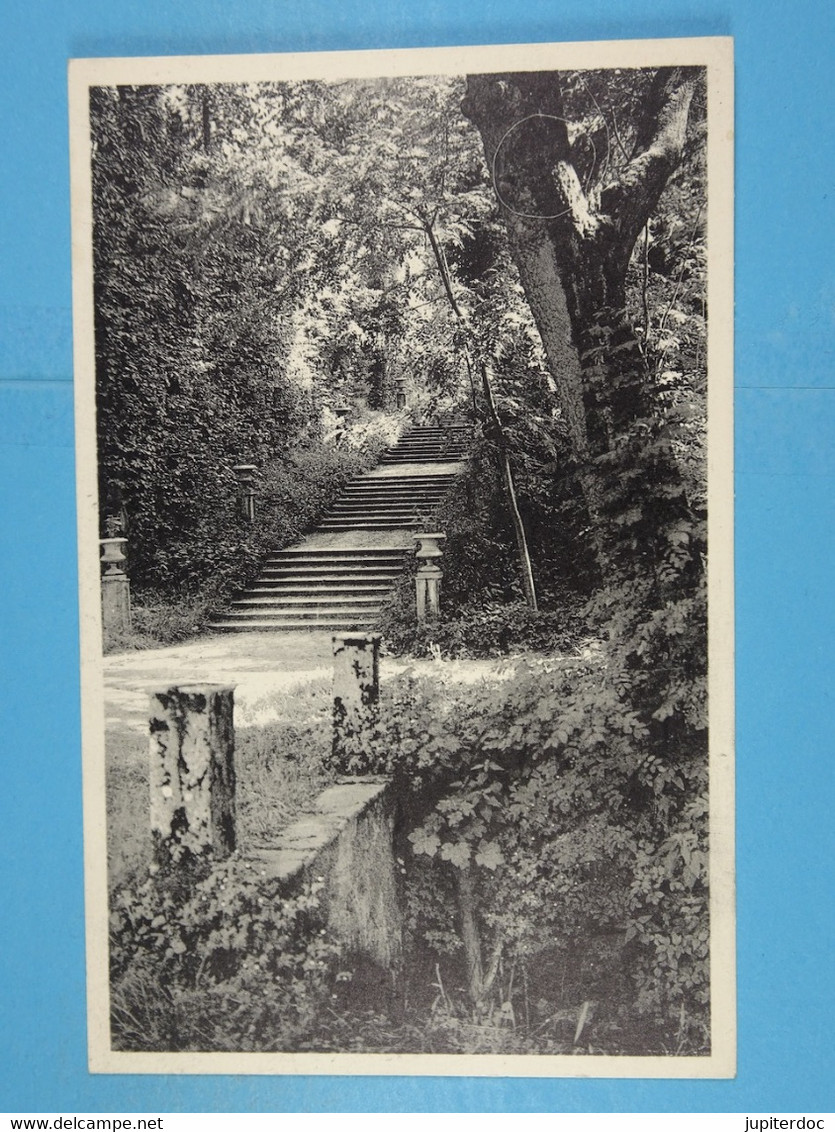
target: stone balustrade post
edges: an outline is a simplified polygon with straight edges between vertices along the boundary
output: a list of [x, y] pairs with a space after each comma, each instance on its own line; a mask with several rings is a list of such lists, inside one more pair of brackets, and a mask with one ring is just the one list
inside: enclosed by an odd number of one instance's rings
[[198, 684], [153, 691], [150, 696], [150, 818], [155, 862], [160, 864], [181, 862], [210, 852], [220, 859], [235, 850], [235, 797], [233, 687], [213, 684]]
[[243, 518], [250, 523], [254, 522], [255, 516], [255, 499], [254, 478], [257, 467], [251, 464], [241, 464], [233, 467], [232, 470], [236, 476], [239, 488], [239, 502]]
[[378, 727], [380, 634], [364, 634], [360, 632], [333, 636], [334, 668], [334, 701], [332, 753], [334, 765], [341, 773], [361, 773], [366, 770]]
[[440, 586], [443, 574], [438, 563], [443, 553], [439, 544], [446, 536], [442, 533], [419, 533], [414, 536], [417, 542], [416, 555], [418, 562], [415, 580], [416, 588], [416, 614], [419, 623], [436, 620], [440, 612]]
[[333, 434], [333, 442], [336, 447], [340, 447], [343, 442], [347, 431], [347, 418], [351, 411], [350, 406], [339, 406], [331, 410], [336, 418], [336, 425]]
[[131, 629], [130, 584], [125, 570], [127, 538], [121, 537], [113, 537], [100, 540], [103, 572], [101, 579], [102, 617], [103, 633], [107, 636], [129, 633]]

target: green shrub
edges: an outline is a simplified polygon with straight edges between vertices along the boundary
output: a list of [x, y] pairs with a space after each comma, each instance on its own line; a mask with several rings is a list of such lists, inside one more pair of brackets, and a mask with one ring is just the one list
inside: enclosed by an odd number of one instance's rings
[[[118, 894], [113, 906], [114, 1032], [123, 1048], [296, 1049], [457, 1052], [704, 1053], [708, 1044], [709, 1012], [706, 762], [703, 732], [658, 756], [650, 731], [612, 682], [612, 663], [604, 650], [581, 659], [532, 659], [472, 685], [407, 673], [383, 684], [379, 731], [366, 763], [355, 771], [392, 774], [409, 820], [398, 849], [404, 861], [405, 954], [395, 997], [379, 975], [351, 996], [344, 989], [359, 978], [355, 962], [344, 958], [338, 963], [309, 904], [277, 906], [254, 872], [237, 862], [213, 870], [190, 887], [160, 876]], [[319, 786], [317, 767], [327, 763], [329, 720], [315, 711], [315, 720], [299, 722], [298, 751]], [[253, 728], [244, 764], [275, 745]], [[470, 939], [462, 929], [462, 880], [469, 883]], [[474, 932], [482, 966], [475, 995], [471, 966]], [[250, 773], [252, 804], [270, 791]], [[282, 733], [283, 750], [292, 746], [292, 722]], [[246, 814], [247, 828], [257, 829], [255, 812]]]
[[374, 465], [395, 436], [402, 422], [398, 416], [358, 410], [338, 446], [308, 439], [307, 446], [286, 452], [259, 471], [256, 483], [256, 521], [250, 525], [239, 514], [236, 483], [230, 468], [223, 469], [207, 482], [191, 510], [134, 546], [132, 528], [128, 546], [128, 571], [132, 584], [132, 633], [106, 638], [106, 651], [176, 643], [201, 632], [213, 615], [224, 608], [236, 591], [245, 588], [258, 574], [265, 556], [300, 539], [312, 527], [350, 479]]
[[[364, 770], [395, 775], [412, 822], [404, 847], [410, 944], [405, 967], [422, 972], [426, 987], [444, 982], [447, 1013], [470, 1025], [509, 1014], [526, 1020], [528, 1038], [552, 1048], [571, 1046], [581, 1006], [587, 1002], [583, 1053], [591, 1042], [611, 1053], [705, 1052], [709, 1038], [707, 783], [704, 731], [691, 730], [690, 739], [658, 750], [648, 719], [633, 711], [604, 650], [585, 659], [519, 662], [513, 676], [461, 687], [408, 675], [384, 689], [379, 740]], [[416, 1012], [425, 1020], [434, 998], [429, 995]], [[466, 913], [470, 918], [469, 936], [461, 930]], [[410, 1001], [419, 1002], [419, 988], [411, 987]], [[477, 951], [479, 974], [471, 972]]]
[[285, 897], [252, 864], [233, 859], [218, 866], [202, 865], [199, 873], [189, 876], [160, 873], [134, 888], [123, 888], [113, 900], [110, 927], [111, 1025], [113, 1046], [118, 1049], [293, 1049], [309, 1032], [329, 995], [338, 949], [326, 932], [320, 910], [321, 882], [313, 883], [297, 896]]
[[[453, 658], [495, 657], [526, 651], [548, 654], [563, 654], [573, 652], [582, 636], [582, 622], [575, 612], [533, 612], [522, 601], [509, 604], [475, 604], [459, 609], [456, 615], [444, 617], [435, 622], [418, 623], [411, 608], [401, 615], [399, 610], [388, 613], [382, 625], [387, 648], [395, 654], [407, 653], [419, 657], [438, 655]], [[409, 595], [413, 606], [414, 597]]]
[[[203, 860], [186, 873], [147, 872], [148, 826], [136, 812], [135, 796], [147, 796], [147, 747], [132, 733], [124, 733], [116, 746], [108, 745], [108, 822], [111, 880], [111, 936], [112, 1030], [116, 1049], [293, 1049], [315, 1032], [320, 1010], [330, 1001], [337, 948], [326, 932], [319, 907], [322, 883], [315, 883], [298, 896], [286, 897], [251, 864], [234, 857], [219, 866]], [[333, 779], [324, 768], [330, 743], [330, 696], [324, 682], [314, 682], [291, 693], [275, 693], [269, 706], [280, 718], [263, 726], [236, 729], [237, 821], [240, 843], [245, 846], [294, 820]]]

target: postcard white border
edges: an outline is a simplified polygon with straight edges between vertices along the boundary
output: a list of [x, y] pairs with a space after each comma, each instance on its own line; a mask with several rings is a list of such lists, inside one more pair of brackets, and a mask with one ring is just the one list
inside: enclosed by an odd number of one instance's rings
[[[71, 168], [74, 359], [79, 560], [83, 780], [89, 1068], [92, 1073], [378, 1075], [637, 1078], [727, 1078], [736, 1073], [735, 871], [734, 867], [733, 524], [733, 40], [713, 37], [262, 55], [81, 59], [69, 63], [70, 164]], [[708, 532], [710, 779], [710, 873], [712, 1053], [705, 1057], [614, 1057], [610, 1056], [251, 1053], [131, 1053], [110, 1049], [108, 969], [105, 788], [105, 730], [99, 572], [93, 314], [92, 206], [89, 90], [90, 86], [177, 83], [249, 82], [551, 70], [655, 67], [692, 64], [708, 68]]]

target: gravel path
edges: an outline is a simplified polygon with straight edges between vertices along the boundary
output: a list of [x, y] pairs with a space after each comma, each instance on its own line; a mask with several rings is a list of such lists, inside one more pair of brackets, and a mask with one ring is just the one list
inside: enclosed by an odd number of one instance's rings
[[[175, 646], [110, 654], [104, 660], [106, 727], [145, 731], [148, 722], [148, 691], [176, 684], [209, 682], [235, 685], [235, 721], [241, 727], [269, 722], [276, 717], [272, 702], [276, 691], [287, 692], [313, 681], [329, 679], [332, 673], [332, 636], [327, 632], [265, 633], [221, 633]], [[452, 681], [497, 680], [510, 672], [512, 666], [508, 660], [412, 661], [383, 657], [381, 661], [381, 680], [409, 668], [417, 672], [432, 672]]]

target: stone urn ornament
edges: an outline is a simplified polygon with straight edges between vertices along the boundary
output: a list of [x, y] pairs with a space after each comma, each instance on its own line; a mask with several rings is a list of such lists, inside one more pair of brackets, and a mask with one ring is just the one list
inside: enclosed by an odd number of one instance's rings
[[123, 537], [111, 537], [100, 540], [101, 556], [104, 576], [125, 575], [124, 565], [126, 561], [126, 553], [127, 539]]
[[125, 569], [127, 540], [124, 536], [100, 539], [102, 572], [101, 582], [102, 624], [105, 637], [117, 637], [131, 632], [131, 613], [129, 580]]
[[443, 575], [438, 563], [443, 553], [439, 543], [445, 539], [445, 534], [440, 532], [433, 533], [419, 533], [414, 536], [417, 543], [415, 552], [418, 564], [416, 576], [416, 610], [417, 618], [420, 623], [437, 619], [440, 612], [440, 584]]

